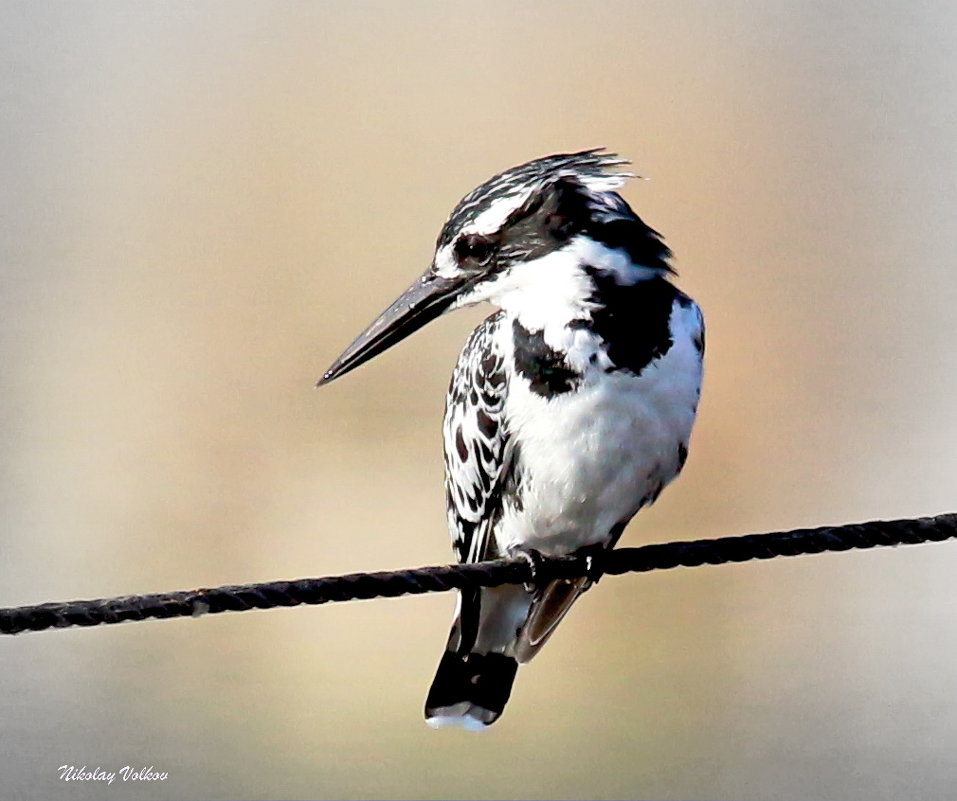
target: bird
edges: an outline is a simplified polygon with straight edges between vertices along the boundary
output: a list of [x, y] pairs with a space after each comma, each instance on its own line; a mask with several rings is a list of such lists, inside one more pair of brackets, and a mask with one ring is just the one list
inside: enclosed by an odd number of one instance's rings
[[[347, 347], [318, 381], [324, 385], [366, 362], [446, 312], [486, 301], [496, 308], [470, 335], [455, 366], [447, 395], [443, 427], [447, 518], [455, 552], [462, 563], [521, 555], [534, 567], [542, 557], [574, 554], [597, 557], [614, 547], [632, 516], [652, 503], [684, 467], [700, 397], [705, 339], [701, 308], [673, 284], [672, 254], [661, 236], [636, 214], [618, 191], [632, 175], [618, 155], [597, 148], [542, 157], [500, 172], [466, 195], [455, 207], [439, 233], [431, 266]], [[460, 591], [450, 635], [425, 703], [426, 723], [480, 731], [499, 719], [509, 698], [518, 667], [536, 655], [574, 603], [599, 577], [591, 571], [581, 578]]]

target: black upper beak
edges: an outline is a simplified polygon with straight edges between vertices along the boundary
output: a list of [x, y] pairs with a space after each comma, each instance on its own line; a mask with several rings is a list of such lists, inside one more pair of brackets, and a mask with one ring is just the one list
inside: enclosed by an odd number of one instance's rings
[[450, 307], [466, 282], [461, 279], [445, 279], [428, 271], [412, 285], [365, 329], [333, 363], [318, 382], [317, 386], [323, 385], [348, 372], [394, 345], [440, 315]]

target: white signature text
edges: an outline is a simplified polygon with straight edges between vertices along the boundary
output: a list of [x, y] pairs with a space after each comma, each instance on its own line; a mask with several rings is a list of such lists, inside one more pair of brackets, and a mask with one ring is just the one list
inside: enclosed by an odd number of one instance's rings
[[153, 766], [137, 768], [128, 765], [116, 770], [108, 770], [98, 766], [91, 769], [86, 766], [60, 765], [58, 769], [60, 781], [95, 781], [104, 782], [111, 785], [118, 776], [123, 782], [154, 781], [165, 781], [168, 777], [168, 771], [158, 771]]

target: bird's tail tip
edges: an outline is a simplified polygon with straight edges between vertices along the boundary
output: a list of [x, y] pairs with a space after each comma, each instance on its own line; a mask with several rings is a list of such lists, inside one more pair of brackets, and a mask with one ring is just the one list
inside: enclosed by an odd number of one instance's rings
[[479, 654], [475, 653], [461, 654], [447, 650], [443, 655], [425, 705], [426, 724], [434, 728], [458, 727], [468, 731], [482, 731], [500, 717], [509, 697], [518, 665], [513, 657], [497, 653]]
[[499, 715], [465, 701], [454, 705], [427, 710], [425, 720], [428, 726], [435, 729], [446, 728], [460, 728], [465, 731], [476, 732], [486, 730]]

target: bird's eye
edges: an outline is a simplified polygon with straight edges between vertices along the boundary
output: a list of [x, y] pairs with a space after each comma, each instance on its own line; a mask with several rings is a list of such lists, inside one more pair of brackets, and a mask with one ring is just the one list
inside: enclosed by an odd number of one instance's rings
[[473, 234], [460, 237], [456, 242], [454, 248], [455, 256], [459, 262], [471, 261], [480, 265], [487, 263], [494, 252], [495, 244], [489, 237]]

